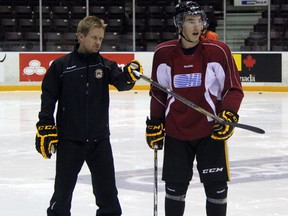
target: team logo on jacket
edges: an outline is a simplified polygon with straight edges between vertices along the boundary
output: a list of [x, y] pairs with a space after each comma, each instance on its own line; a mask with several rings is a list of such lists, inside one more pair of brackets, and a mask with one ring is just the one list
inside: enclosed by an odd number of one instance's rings
[[103, 70], [99, 68], [95, 70], [95, 78], [100, 79], [103, 77]]

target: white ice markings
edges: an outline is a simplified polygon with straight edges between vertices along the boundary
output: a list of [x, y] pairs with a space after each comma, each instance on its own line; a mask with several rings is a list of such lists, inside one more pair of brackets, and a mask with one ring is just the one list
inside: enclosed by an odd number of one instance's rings
[[[230, 184], [245, 183], [274, 180], [281, 179], [288, 179], [288, 156], [281, 157], [263, 158], [257, 159], [237, 161], [232, 161], [230, 164], [231, 176], [231, 180]], [[142, 170], [135, 170], [116, 172], [117, 185], [119, 189], [126, 189], [140, 191], [153, 191], [153, 169], [144, 169]], [[195, 170], [193, 179], [191, 183], [192, 187], [203, 187], [200, 183], [199, 177], [197, 172]], [[91, 184], [90, 175], [83, 175], [79, 176], [78, 183]], [[159, 191], [164, 191], [164, 184], [161, 180], [161, 168], [158, 169], [159, 175]]]

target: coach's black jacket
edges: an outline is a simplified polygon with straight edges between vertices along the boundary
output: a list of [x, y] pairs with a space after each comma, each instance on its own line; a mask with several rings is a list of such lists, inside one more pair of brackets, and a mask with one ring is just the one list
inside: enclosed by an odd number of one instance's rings
[[56, 104], [58, 102], [56, 121], [59, 139], [65, 139], [83, 141], [96, 139], [109, 136], [109, 84], [115, 86], [119, 91], [130, 90], [135, 84], [127, 84], [126, 74], [120, 69], [116, 63], [103, 57], [98, 53], [86, 55], [78, 53], [77, 49], [79, 45], [76, 45], [74, 51], [53, 61], [46, 74], [42, 83], [41, 110], [39, 113], [39, 121], [36, 125], [43, 124], [54, 124], [54, 118], [53, 116]]

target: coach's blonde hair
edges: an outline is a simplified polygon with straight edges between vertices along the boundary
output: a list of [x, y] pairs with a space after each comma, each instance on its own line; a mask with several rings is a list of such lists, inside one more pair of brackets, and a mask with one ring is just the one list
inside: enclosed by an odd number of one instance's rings
[[86, 16], [86, 17], [82, 19], [79, 23], [77, 27], [77, 34], [80, 33], [81, 33], [85, 36], [87, 35], [91, 28], [103, 28], [105, 30], [107, 26], [107, 24], [105, 24], [104, 20], [95, 16]]

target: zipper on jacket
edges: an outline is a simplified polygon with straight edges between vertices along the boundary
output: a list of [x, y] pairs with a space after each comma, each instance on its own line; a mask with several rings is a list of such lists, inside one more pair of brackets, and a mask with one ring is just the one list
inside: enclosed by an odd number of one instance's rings
[[88, 102], [89, 104], [89, 99], [88, 95], [89, 91], [89, 65], [88, 63], [86, 70], [87, 70], [86, 74], [87, 72], [86, 76], [87, 74], [86, 87], [86, 141], [89, 142], [89, 128], [88, 130], [89, 126], [89, 106]]
[[[87, 81], [86, 86], [86, 95], [88, 96], [88, 95], [89, 81], [88, 83]], [[87, 98], [87, 103], [88, 101], [88, 97]]]

